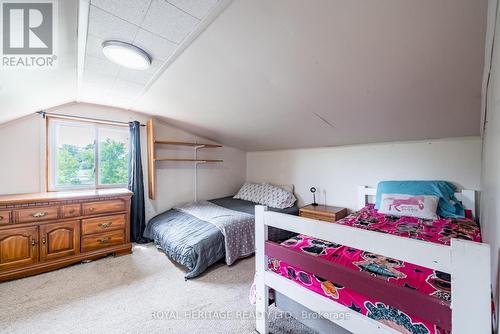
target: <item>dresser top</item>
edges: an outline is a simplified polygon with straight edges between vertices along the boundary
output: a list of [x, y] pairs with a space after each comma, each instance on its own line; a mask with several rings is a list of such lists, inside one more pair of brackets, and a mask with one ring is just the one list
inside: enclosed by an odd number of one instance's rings
[[54, 192], [31, 193], [27, 194], [4, 195], [0, 195], [0, 205], [6, 205], [30, 202], [52, 202], [83, 199], [105, 197], [118, 197], [123, 196], [129, 197], [133, 194], [128, 189], [122, 188], [117, 188], [113, 189], [106, 189], [84, 190]]

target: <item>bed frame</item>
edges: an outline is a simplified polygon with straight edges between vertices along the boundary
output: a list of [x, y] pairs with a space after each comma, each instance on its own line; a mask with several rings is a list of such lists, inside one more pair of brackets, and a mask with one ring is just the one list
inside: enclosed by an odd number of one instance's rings
[[[267, 257], [277, 257], [284, 261], [295, 264], [302, 269], [375, 298], [381, 302], [396, 307], [402, 311], [429, 321], [445, 329], [453, 329], [453, 334], [491, 333], [491, 304], [490, 247], [486, 244], [451, 238], [451, 246], [443, 245], [366, 230], [268, 211], [265, 206], [256, 206], [255, 224], [256, 238], [256, 329], [261, 334], [268, 334], [268, 291], [272, 288], [353, 333], [400, 333], [393, 329], [299, 285], [267, 269]], [[335, 263], [294, 250], [268, 240], [267, 233], [269, 226], [287, 230], [398, 259], [425, 267], [451, 274], [452, 299], [450, 303], [435, 298], [350, 269]], [[475, 191], [464, 190], [455, 195], [475, 217]], [[376, 193], [376, 189], [360, 186], [358, 207], [364, 207]]]

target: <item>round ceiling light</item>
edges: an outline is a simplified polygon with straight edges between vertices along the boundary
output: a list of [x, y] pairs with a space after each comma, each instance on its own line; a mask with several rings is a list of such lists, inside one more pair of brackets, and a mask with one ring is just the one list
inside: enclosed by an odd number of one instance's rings
[[111, 61], [120, 65], [131, 69], [140, 70], [144, 70], [148, 68], [151, 64], [151, 58], [149, 54], [143, 50], [138, 47], [128, 43], [120, 41], [112, 40], [102, 42], [102, 47], [104, 55]]

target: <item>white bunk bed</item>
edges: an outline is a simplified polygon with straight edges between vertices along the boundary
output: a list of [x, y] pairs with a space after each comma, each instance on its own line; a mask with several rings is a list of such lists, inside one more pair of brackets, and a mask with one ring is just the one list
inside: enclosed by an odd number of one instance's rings
[[[270, 226], [371, 252], [451, 274], [452, 297], [451, 302], [451, 321], [454, 334], [491, 333], [491, 304], [490, 247], [486, 244], [452, 238], [450, 246], [443, 245], [335, 224], [268, 211], [265, 206], [256, 206], [255, 224], [256, 242], [256, 329], [261, 334], [268, 334], [268, 293], [271, 288], [318, 314], [343, 314], [349, 316], [341, 317], [325, 317], [329, 320], [353, 333], [400, 333], [393, 329], [309, 290], [288, 279], [268, 270], [266, 251], [267, 231]], [[463, 190], [455, 195], [475, 217], [475, 192], [471, 190]], [[359, 186], [358, 208], [363, 208], [376, 193], [376, 189]], [[474, 289], [468, 288], [474, 283]]]

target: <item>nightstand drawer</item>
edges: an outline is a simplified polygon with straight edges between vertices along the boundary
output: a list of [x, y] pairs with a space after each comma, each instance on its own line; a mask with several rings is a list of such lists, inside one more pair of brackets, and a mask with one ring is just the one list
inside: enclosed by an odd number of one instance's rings
[[299, 215], [302, 217], [328, 222], [335, 222], [347, 216], [347, 209], [345, 208], [332, 206], [322, 205], [308, 205], [299, 209]]
[[314, 214], [307, 212], [300, 212], [300, 216], [302, 217], [319, 220], [322, 221], [331, 222], [335, 222], [336, 220], [334, 215], [328, 215]]

